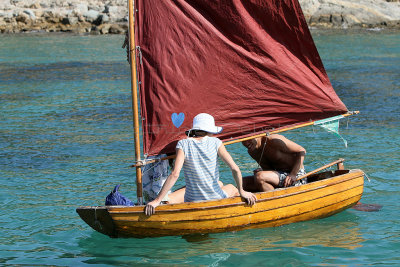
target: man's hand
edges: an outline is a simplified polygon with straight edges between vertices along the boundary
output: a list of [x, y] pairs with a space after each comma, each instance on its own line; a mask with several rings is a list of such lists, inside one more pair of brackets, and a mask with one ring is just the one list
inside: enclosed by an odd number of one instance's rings
[[288, 187], [292, 185], [296, 182], [297, 178], [296, 175], [290, 174], [288, 175], [287, 176], [284, 183], [284, 187]]
[[242, 192], [240, 192], [241, 197], [243, 197], [249, 205], [253, 206], [256, 202], [257, 198], [256, 197], [253, 193], [242, 190]]
[[155, 209], [158, 205], [159, 207], [160, 202], [159, 202], [155, 200], [154, 200], [150, 202], [146, 205], [145, 210], [145, 214], [148, 216], [150, 216], [155, 213]]

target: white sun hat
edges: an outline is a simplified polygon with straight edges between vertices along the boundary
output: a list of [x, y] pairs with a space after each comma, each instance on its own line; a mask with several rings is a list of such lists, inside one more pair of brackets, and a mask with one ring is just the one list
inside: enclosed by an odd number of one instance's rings
[[189, 132], [195, 130], [201, 130], [209, 133], [216, 134], [221, 133], [223, 128], [215, 125], [215, 122], [214, 117], [209, 114], [205, 113], [199, 113], [201, 114], [196, 115], [193, 120], [193, 124], [192, 129], [186, 132]]

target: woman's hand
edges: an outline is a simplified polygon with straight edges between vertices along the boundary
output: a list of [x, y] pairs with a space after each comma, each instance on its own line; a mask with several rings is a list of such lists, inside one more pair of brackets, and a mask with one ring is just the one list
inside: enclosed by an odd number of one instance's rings
[[242, 192], [240, 192], [240, 196], [244, 198], [249, 205], [252, 206], [256, 203], [257, 198], [253, 193], [242, 190]]
[[150, 216], [155, 213], [155, 209], [158, 205], [159, 207], [160, 202], [159, 202], [155, 200], [152, 201], [148, 203], [147, 204], [145, 208], [145, 214], [148, 216]]

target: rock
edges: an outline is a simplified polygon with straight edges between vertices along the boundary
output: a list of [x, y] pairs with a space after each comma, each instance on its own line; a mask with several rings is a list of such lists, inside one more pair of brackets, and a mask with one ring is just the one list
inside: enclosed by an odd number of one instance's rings
[[[53, 32], [60, 31], [70, 31], [78, 33], [105, 34], [123, 34], [127, 28], [128, 15], [126, 0], [0, 0], [0, 32], [14, 32], [35, 30], [39, 28], [43, 31]], [[302, 9], [307, 22], [311, 27], [336, 28], [359, 27], [383, 27], [400, 29], [400, 0], [299, 0]]]
[[78, 18], [76, 17], [67, 17], [63, 18], [61, 22], [63, 23], [61, 24], [68, 25], [74, 25], [78, 23]]
[[109, 22], [109, 17], [107, 15], [103, 14], [102, 14], [98, 16], [97, 19], [92, 22], [95, 25], [99, 25]]
[[47, 9], [48, 7], [49, 9], [49, 4], [45, 2], [41, 2], [40, 4], [41, 8]]
[[98, 29], [101, 34], [108, 34], [109, 32], [110, 26], [112, 25], [108, 24], [104, 24], [100, 26], [99, 25]]
[[86, 28], [82, 27], [77, 27], [73, 29], [72, 28], [72, 32], [78, 34], [82, 34], [88, 32]]
[[400, 20], [396, 20], [398, 21], [391, 21], [387, 22], [387, 26], [391, 28], [400, 28]]
[[124, 34], [125, 32], [125, 31], [121, 26], [114, 24], [110, 26], [109, 33], [112, 34]]
[[28, 15], [24, 13], [20, 13], [20, 14], [16, 16], [15, 20], [18, 22], [27, 23], [29, 20], [29, 15]]
[[60, 19], [59, 17], [55, 17], [47, 16], [49, 17], [45, 17], [46, 22], [50, 23], [51, 24], [56, 24], [60, 23]]
[[342, 16], [339, 14], [332, 14], [330, 17], [330, 24], [331, 22], [333, 26], [341, 26], [343, 22]]
[[85, 16], [86, 21], [91, 22], [95, 21], [99, 16], [99, 12], [94, 10], [89, 10], [83, 13], [84, 18]]
[[67, 32], [71, 31], [69, 27], [66, 25], [61, 25], [63, 24], [59, 25], [61, 33], [62, 32]]
[[22, 11], [29, 16], [31, 20], [35, 20], [36, 18], [36, 17], [33, 11], [29, 9]]
[[[303, 12], [308, 19], [309, 23], [315, 25], [319, 24], [323, 26], [342, 27], [364, 25], [374, 27], [374, 25], [380, 25], [384, 22], [395, 21], [400, 20], [400, 2], [392, 3], [382, 0], [304, 0], [300, 0]], [[329, 22], [326, 20], [329, 16]]]
[[38, 9], [40, 10], [35, 10], [34, 13], [36, 18], [42, 18], [44, 13], [42, 9]]
[[85, 13], [86, 12], [88, 12], [88, 5], [84, 3], [78, 3], [74, 5], [73, 6], [73, 10], [77, 15], [81, 15]]
[[1, 1], [0, 4], [0, 10], [5, 10], [3, 11], [12, 10], [14, 6], [10, 4], [11, 3], [5, 1]]
[[29, 7], [29, 8], [34, 9], [40, 9], [41, 7], [42, 6], [38, 3], [34, 3], [35, 4], [31, 4]]
[[122, 21], [125, 17], [127, 14], [126, 6], [125, 8], [122, 6], [110, 6], [106, 5], [105, 8], [104, 13], [108, 14], [111, 20], [116, 21]]
[[14, 17], [14, 15], [12, 11], [8, 10], [4, 11], [0, 11], [0, 17], [1, 17], [5, 19], [10, 19]]
[[95, 26], [91, 28], [90, 34], [93, 35], [100, 35], [101, 34], [99, 30], [96, 26]]
[[343, 18], [344, 24], [347, 26], [359, 25], [360, 23], [360, 22], [355, 16], [350, 14], [347, 14], [342, 16]]

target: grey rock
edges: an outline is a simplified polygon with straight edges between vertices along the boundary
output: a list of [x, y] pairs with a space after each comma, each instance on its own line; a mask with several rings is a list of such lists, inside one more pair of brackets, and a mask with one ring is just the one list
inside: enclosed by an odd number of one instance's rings
[[29, 20], [29, 15], [28, 15], [24, 13], [20, 13], [20, 14], [16, 16], [15, 20], [18, 22], [27, 23]]
[[98, 25], [104, 24], [108, 22], [109, 22], [109, 17], [105, 14], [100, 14], [97, 18], [97, 19], [93, 21], [93, 24]]
[[0, 1], [0, 10], [5, 10], [3, 11], [12, 10], [14, 6], [12, 5], [8, 2], [8, 3], [5, 1]]
[[342, 15], [340, 14], [332, 14], [331, 17], [330, 23], [331, 22], [333, 26], [338, 27], [344, 26], [344, 19]]
[[35, 20], [36, 18], [36, 17], [33, 11], [29, 9], [22, 11], [30, 17], [30, 19]]
[[104, 13], [108, 14], [111, 20], [114, 21], [122, 21], [127, 14], [127, 10], [126, 7], [120, 6], [105, 6], [105, 8]]
[[[395, 21], [400, 20], [400, 2], [388, 2], [384, 0], [300, 0], [304, 15], [309, 18], [309, 23], [327, 23], [335, 27], [339, 27], [365, 24], [368, 25], [380, 24], [389, 21]], [[328, 23], [326, 18], [330, 16], [330, 20]]]
[[86, 12], [88, 12], [88, 5], [85, 3], [78, 3], [74, 5], [73, 6], [73, 10], [76, 14], [81, 15], [85, 13]]
[[10, 19], [14, 17], [14, 15], [12, 11], [11, 10], [8, 10], [4, 11], [0, 11], [0, 17], [2, 17], [6, 19]]
[[110, 25], [108, 24], [104, 24], [106, 25], [102, 25], [102, 27], [99, 27], [99, 30], [101, 34], [107, 34], [109, 33]]
[[121, 34], [125, 33], [125, 31], [121, 26], [117, 25], [113, 24], [115, 25], [111, 25], [109, 29], [109, 33], [114, 34]]
[[78, 23], [78, 18], [76, 17], [66, 17], [62, 19], [62, 23], [65, 25], [74, 25]]
[[[127, 28], [128, 14], [126, 0], [0, 0], [0, 32], [16, 32], [34, 30], [39, 30], [51, 32], [61, 31], [73, 31], [79, 33], [92, 32], [92, 34], [123, 33]], [[342, 28], [353, 27], [388, 27], [400, 29], [400, 0], [299, 0], [301, 6], [309, 26]]]
[[94, 10], [88, 10], [88, 11], [83, 13], [84, 18], [85, 16], [86, 21], [91, 22], [95, 21], [99, 16], [99, 12]]

